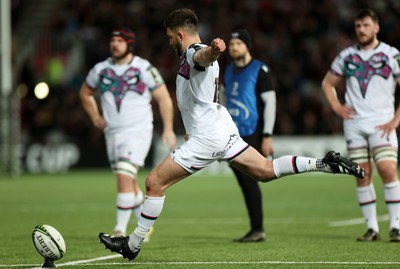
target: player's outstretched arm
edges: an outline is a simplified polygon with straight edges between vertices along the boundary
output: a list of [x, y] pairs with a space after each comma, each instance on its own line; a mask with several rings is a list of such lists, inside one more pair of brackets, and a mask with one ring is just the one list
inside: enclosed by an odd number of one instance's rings
[[205, 47], [195, 53], [194, 57], [194, 61], [200, 65], [204, 67], [206, 67], [210, 66], [213, 62], [217, 60], [220, 54], [224, 52], [226, 50], [226, 46], [225, 41], [219, 38], [215, 38], [211, 43], [210, 46]]

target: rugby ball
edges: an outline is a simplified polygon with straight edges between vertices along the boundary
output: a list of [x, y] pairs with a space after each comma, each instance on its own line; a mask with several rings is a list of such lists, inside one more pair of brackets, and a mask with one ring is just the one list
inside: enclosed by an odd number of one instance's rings
[[46, 259], [53, 260], [57, 260], [61, 259], [64, 255], [66, 251], [66, 247], [65, 242], [61, 234], [53, 227], [49, 225], [45, 224], [41, 224], [36, 226], [33, 230], [32, 235], [33, 242], [37, 251]]

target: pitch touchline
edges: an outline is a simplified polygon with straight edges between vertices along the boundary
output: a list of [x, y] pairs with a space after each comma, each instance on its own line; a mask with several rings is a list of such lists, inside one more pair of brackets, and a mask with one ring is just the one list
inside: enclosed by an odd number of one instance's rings
[[[332, 227], [336, 227], [349, 226], [353, 225], [364, 224], [365, 223], [365, 219], [363, 218], [356, 218], [358, 219], [354, 219], [339, 221], [334, 221], [329, 223], [329, 226]], [[378, 216], [378, 220], [381, 221], [385, 221], [389, 220], [389, 215], [385, 214], [387, 215]]]

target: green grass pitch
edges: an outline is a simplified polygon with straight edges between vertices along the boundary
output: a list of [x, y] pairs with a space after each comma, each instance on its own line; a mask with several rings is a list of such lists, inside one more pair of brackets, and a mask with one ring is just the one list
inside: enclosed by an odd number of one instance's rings
[[[45, 175], [24, 175], [16, 179], [0, 177], [0, 268], [33, 268], [42, 266], [43, 259], [35, 250], [31, 237], [32, 229], [39, 224], [49, 224], [59, 230], [65, 239], [67, 247], [66, 255], [56, 263], [60, 268], [159, 268], [165, 269], [178, 268], [209, 269], [244, 268], [400, 268], [400, 244], [388, 242], [388, 221], [384, 217], [380, 222], [382, 240], [378, 242], [356, 242], [355, 238], [365, 232], [365, 224], [352, 224], [351, 220], [362, 218], [357, 204], [354, 179], [350, 176], [317, 173], [298, 175], [263, 184], [264, 214], [267, 242], [248, 244], [232, 243], [233, 239], [242, 236], [249, 228], [248, 219], [241, 193], [233, 176], [229, 174], [219, 176], [203, 173], [188, 178], [175, 185], [167, 191], [163, 212], [155, 224], [155, 231], [150, 242], [143, 244], [142, 250], [136, 260], [129, 261], [103, 248], [97, 237], [99, 232], [112, 232], [115, 220], [116, 185], [114, 177], [108, 169], [100, 170], [73, 170], [65, 174]], [[387, 215], [387, 209], [384, 203], [381, 181], [376, 176], [375, 183], [377, 198], [378, 215]], [[142, 170], [139, 175], [142, 187], [147, 170]], [[132, 221], [129, 230], [133, 230], [136, 222]], [[349, 221], [336, 226], [338, 221]]]

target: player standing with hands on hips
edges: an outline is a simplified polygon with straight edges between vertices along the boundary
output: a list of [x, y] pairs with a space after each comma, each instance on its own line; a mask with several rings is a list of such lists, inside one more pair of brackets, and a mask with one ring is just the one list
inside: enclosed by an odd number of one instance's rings
[[[252, 58], [250, 51], [252, 48], [252, 41], [249, 32], [245, 29], [240, 29], [231, 33], [228, 47], [229, 51], [229, 55], [233, 58], [233, 62], [228, 65], [224, 74], [224, 83], [226, 106], [234, 121], [244, 141], [259, 151], [264, 157], [271, 158], [273, 154], [272, 137], [276, 114], [276, 95], [274, 89], [272, 75], [268, 66], [264, 63], [256, 59]], [[235, 241], [243, 243], [265, 241], [266, 237], [263, 225], [263, 218], [262, 195], [259, 183], [246, 174], [231, 166], [244, 196], [245, 201], [248, 214], [250, 218], [250, 224], [251, 228], [249, 232]]]
[[[141, 211], [144, 197], [137, 181], [138, 169], [143, 165], [151, 145], [153, 133], [153, 113], [150, 101], [154, 99], [158, 104], [163, 124], [162, 140], [171, 150], [175, 147], [176, 137], [173, 131], [173, 104], [165, 84], [157, 69], [145, 59], [133, 54], [136, 35], [130, 28], [123, 27], [112, 30], [109, 44], [111, 57], [95, 65], [90, 71], [85, 81], [81, 87], [80, 96], [83, 107], [96, 127], [104, 131], [108, 157], [111, 167], [117, 178], [117, 222], [113, 232], [115, 236], [125, 235], [132, 211], [138, 221]], [[94, 95], [97, 89], [101, 92], [101, 114]]]
[[226, 48], [225, 42], [219, 38], [214, 38], [209, 46], [202, 44], [198, 31], [198, 19], [194, 11], [190, 9], [178, 9], [169, 14], [164, 22], [169, 42], [181, 59], [176, 82], [176, 89], [177, 103], [181, 113], [188, 140], [169, 155], [151, 171], [146, 180], [146, 195], [141, 216], [135, 229], [128, 237], [114, 237], [104, 233], [99, 234], [100, 241], [109, 249], [131, 260], [136, 258], [141, 249], [141, 245], [146, 235], [162, 212], [165, 198], [165, 191], [172, 185], [206, 167], [214, 161], [226, 161], [243, 172], [249, 173], [254, 179], [265, 182], [289, 175], [314, 171], [349, 174], [363, 177], [363, 172], [357, 164], [331, 151], [322, 159], [288, 155], [273, 160], [268, 160], [255, 149], [247, 144], [240, 136], [236, 126], [226, 108], [217, 102], [219, 81], [219, 66], [217, 60], [220, 55]]
[[[400, 85], [400, 55], [398, 50], [377, 39], [377, 35], [379, 31], [379, 22], [376, 13], [369, 9], [363, 9], [358, 12], [354, 22], [357, 39], [357, 44], [342, 50], [334, 60], [322, 83], [322, 89], [332, 109], [344, 120], [343, 126], [349, 157], [360, 165], [365, 171], [365, 178], [356, 177], [356, 189], [358, 201], [367, 226], [367, 232], [356, 240], [361, 241], [375, 241], [380, 239], [376, 208], [376, 196], [372, 178], [373, 174], [373, 160], [384, 185], [384, 197], [388, 208], [390, 221], [390, 242], [400, 242], [399, 222], [400, 218], [400, 186], [397, 171], [398, 143], [396, 131], [400, 121], [400, 110], [394, 108], [396, 82]], [[344, 77], [346, 81], [345, 104], [341, 103], [337, 97], [336, 88]]]

